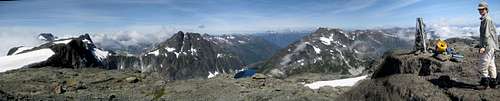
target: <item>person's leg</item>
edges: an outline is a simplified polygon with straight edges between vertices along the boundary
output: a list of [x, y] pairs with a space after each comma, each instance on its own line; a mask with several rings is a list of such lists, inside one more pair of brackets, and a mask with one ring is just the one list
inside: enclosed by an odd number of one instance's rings
[[489, 75], [489, 68], [488, 70], [490, 63], [489, 59], [490, 60], [491, 60], [489, 54], [488, 50], [483, 53], [480, 53], [480, 65], [479, 70], [481, 74], [480, 82], [479, 82], [482, 87], [478, 89], [487, 89], [485, 88], [489, 87], [489, 80], [490, 82]]
[[490, 56], [488, 53], [490, 52], [486, 51], [484, 53], [480, 53], [480, 65], [479, 70], [482, 77], [487, 78], [490, 76], [489, 73], [490, 59], [491, 61]]
[[489, 56], [491, 56], [491, 60], [489, 62], [489, 68], [488, 68], [490, 72], [489, 74], [490, 78], [496, 78], [497, 76], [495, 60], [494, 52], [491, 52], [493, 53]]
[[490, 83], [490, 87], [492, 88], [496, 88], [497, 82], [496, 77], [497, 79], [497, 74], [495, 62], [494, 50], [493, 49], [490, 55], [489, 53], [490, 57], [489, 67], [488, 70], [489, 68]]

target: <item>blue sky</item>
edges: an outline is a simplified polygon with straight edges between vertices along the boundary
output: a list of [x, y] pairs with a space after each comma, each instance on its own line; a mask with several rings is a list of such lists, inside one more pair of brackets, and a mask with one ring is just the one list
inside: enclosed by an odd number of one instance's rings
[[[245, 33], [271, 30], [294, 29], [300, 30], [305, 29], [314, 29], [318, 27], [333, 27], [349, 29], [358, 29], [380, 27], [407, 27], [414, 26], [416, 17], [423, 17], [427, 23], [436, 24], [444, 23], [454, 25], [477, 24], [479, 16], [476, 9], [479, 0], [21, 0], [17, 1], [0, 1], [0, 33], [13, 33], [17, 32], [34, 33], [44, 32], [75, 33], [87, 32], [96, 33], [127, 31], [152, 32], [163, 29], [181, 30], [205, 33]], [[495, 22], [500, 16], [500, 1], [489, 0], [491, 14]]]

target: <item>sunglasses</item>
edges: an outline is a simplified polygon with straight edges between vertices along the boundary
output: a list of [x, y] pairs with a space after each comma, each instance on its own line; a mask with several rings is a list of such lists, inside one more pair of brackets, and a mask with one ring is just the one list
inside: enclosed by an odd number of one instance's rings
[[478, 9], [480, 11], [485, 10], [487, 9]]

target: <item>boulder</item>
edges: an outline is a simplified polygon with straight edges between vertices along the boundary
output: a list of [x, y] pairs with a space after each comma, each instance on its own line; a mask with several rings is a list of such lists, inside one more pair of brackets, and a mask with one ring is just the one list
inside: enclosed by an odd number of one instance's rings
[[127, 81], [129, 83], [135, 83], [139, 81], [140, 80], [136, 77], [129, 77], [124, 80]]
[[[477, 43], [477, 40], [471, 39], [449, 39], [449, 46], [455, 48], [457, 52], [464, 54], [464, 58], [462, 62], [441, 61], [432, 57], [432, 54], [410, 54], [410, 51], [406, 50], [398, 50], [387, 52], [382, 61], [378, 63], [370, 80], [361, 81], [358, 85], [353, 86], [351, 90], [341, 95], [337, 100], [375, 100], [394, 101], [398, 100], [425, 101], [429, 100], [434, 101], [444, 101], [448, 100], [461, 101], [476, 101], [480, 100], [493, 101], [500, 99], [500, 90], [494, 89], [480, 90], [476, 90], [479, 85], [478, 82], [481, 76], [478, 71], [479, 58], [478, 49], [473, 47], [477, 44], [469, 44], [472, 43]], [[498, 58], [495, 62], [499, 63]]]

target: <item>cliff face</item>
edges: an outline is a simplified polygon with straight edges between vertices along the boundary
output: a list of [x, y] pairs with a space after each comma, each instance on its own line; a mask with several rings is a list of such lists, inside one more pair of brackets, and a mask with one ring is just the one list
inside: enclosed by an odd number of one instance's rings
[[[430, 56], [433, 54], [421, 54], [419, 55], [409, 54], [410, 51], [406, 51], [400, 50], [388, 52], [380, 62], [378, 62], [377, 68], [374, 68], [374, 72], [370, 80], [361, 81], [358, 85], [353, 87], [352, 90], [342, 95], [339, 99], [342, 100], [426, 100], [437, 100], [441, 101], [448, 100], [464, 100], [468, 101], [473, 100], [483, 100], [494, 101], [495, 99], [499, 99], [500, 91], [495, 89], [480, 90], [476, 90], [480, 76], [478, 71], [479, 55], [477, 52], [478, 48], [472, 48], [477, 44], [477, 40], [471, 39], [463, 39], [454, 38], [446, 40], [453, 49], [465, 56], [463, 62], [440, 61]], [[499, 63], [498, 58], [495, 63]]]

